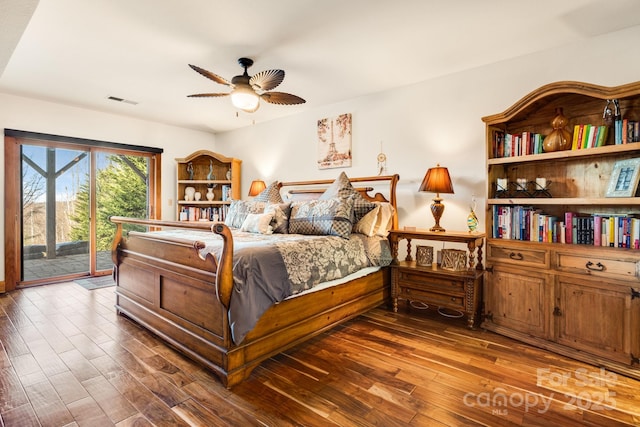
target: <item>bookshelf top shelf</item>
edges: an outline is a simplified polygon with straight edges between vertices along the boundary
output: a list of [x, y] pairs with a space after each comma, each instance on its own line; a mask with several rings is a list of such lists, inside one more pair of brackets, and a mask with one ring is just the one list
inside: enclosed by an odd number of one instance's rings
[[214, 205], [227, 205], [231, 203], [230, 201], [213, 200], [211, 201], [208, 200], [192, 201], [179, 200], [176, 202], [180, 205], [184, 205], [193, 206], [197, 205], [201, 206]]
[[517, 163], [534, 162], [556, 160], [584, 158], [592, 156], [601, 156], [612, 155], [637, 151], [640, 153], [640, 143], [629, 143], [631, 144], [613, 145], [609, 145], [601, 147], [573, 150], [568, 150], [537, 154], [510, 157], [492, 158], [487, 160], [487, 165], [512, 164]]
[[615, 198], [491, 198], [487, 200], [488, 205], [525, 205], [534, 206], [567, 205], [583, 206], [598, 205], [623, 206], [632, 205], [640, 206], [640, 197], [617, 197]]
[[205, 180], [178, 180], [179, 185], [180, 184], [231, 184], [231, 180], [209, 180], [203, 179]]

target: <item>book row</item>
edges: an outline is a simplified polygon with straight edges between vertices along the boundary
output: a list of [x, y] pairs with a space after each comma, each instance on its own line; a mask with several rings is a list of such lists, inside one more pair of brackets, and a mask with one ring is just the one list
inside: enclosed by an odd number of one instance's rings
[[640, 142], [640, 122], [626, 119], [619, 119], [614, 122], [615, 132], [615, 136], [614, 143], [617, 145], [636, 142]]
[[640, 218], [624, 215], [592, 214], [583, 214], [575, 212], [567, 212], [561, 217], [546, 214], [530, 206], [510, 206], [492, 205], [493, 225], [492, 234], [493, 238], [554, 243], [562, 243], [640, 249]]
[[572, 138], [572, 150], [599, 147], [605, 145], [608, 135], [608, 126], [600, 125], [602, 126], [587, 124], [574, 125], [574, 130]]
[[180, 212], [179, 217], [179, 221], [205, 221], [224, 222], [230, 205], [224, 205], [219, 207], [206, 207], [202, 208], [193, 206], [187, 207], [183, 207]]
[[492, 158], [511, 157], [533, 154], [539, 154], [543, 152], [542, 144], [544, 136], [540, 134], [531, 132], [523, 132], [519, 134], [513, 134], [500, 131], [495, 131], [493, 135], [492, 150]]
[[[494, 131], [493, 136], [491, 158], [513, 157], [534, 154], [544, 153], [543, 147], [544, 135], [531, 132], [524, 132], [517, 134], [508, 133], [501, 131]], [[599, 147], [606, 145], [610, 126], [602, 125], [580, 124], [573, 127], [571, 150]], [[640, 142], [640, 122], [626, 119], [615, 121], [614, 125], [615, 130], [614, 143], [618, 145], [627, 143]]]

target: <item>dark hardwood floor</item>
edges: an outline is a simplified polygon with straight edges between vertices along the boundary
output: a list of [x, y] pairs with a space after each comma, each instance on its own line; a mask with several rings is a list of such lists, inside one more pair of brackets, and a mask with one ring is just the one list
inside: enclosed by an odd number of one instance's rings
[[230, 391], [221, 386], [216, 377], [182, 356], [127, 319], [115, 314], [113, 287], [89, 291], [71, 282], [23, 289], [0, 296], [0, 413], [3, 426], [227, 426], [451, 426], [474, 425], [499, 426], [515, 425], [572, 426], [640, 425], [640, 382], [481, 330], [467, 330], [463, 319], [446, 319], [433, 312], [414, 309], [395, 314], [380, 307], [267, 361], [257, 368], [248, 380]]

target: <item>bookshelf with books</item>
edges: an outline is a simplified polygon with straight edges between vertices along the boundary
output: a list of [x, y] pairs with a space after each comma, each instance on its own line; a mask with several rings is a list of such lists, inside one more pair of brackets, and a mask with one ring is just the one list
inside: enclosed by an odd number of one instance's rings
[[176, 158], [177, 168], [176, 219], [183, 221], [224, 221], [231, 200], [241, 198], [240, 183], [241, 175], [241, 160], [224, 156], [220, 154], [205, 150], [200, 150], [184, 158]]
[[[636, 142], [635, 123], [640, 122], [640, 82], [614, 87], [605, 87], [584, 83], [567, 81], [546, 85], [525, 96], [504, 112], [482, 118], [486, 125], [487, 157], [487, 203], [486, 222], [487, 244], [487, 270], [485, 279], [483, 327], [505, 335], [632, 376], [640, 379], [640, 335], [636, 331], [640, 324], [640, 199], [636, 194], [638, 172], [625, 182], [628, 192], [611, 192], [621, 162], [640, 163], [640, 143]], [[566, 130], [572, 133], [568, 150], [546, 152], [535, 148], [537, 139], [543, 140], [553, 130], [551, 122], [560, 108], [567, 120]], [[520, 136], [515, 148], [507, 155], [499, 148], [505, 145], [507, 135]]]

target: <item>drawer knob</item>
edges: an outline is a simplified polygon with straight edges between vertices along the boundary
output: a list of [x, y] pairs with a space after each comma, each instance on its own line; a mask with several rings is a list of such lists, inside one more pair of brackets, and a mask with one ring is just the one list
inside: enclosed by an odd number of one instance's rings
[[510, 258], [514, 260], [523, 260], [523, 256], [522, 254], [518, 252], [518, 253], [511, 252], [509, 255]]
[[594, 266], [593, 262], [589, 261], [588, 261], [585, 266], [588, 270], [596, 271], [600, 271], [601, 272], [605, 270], [605, 266], [600, 262], [599, 262]]

